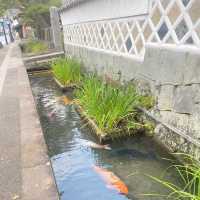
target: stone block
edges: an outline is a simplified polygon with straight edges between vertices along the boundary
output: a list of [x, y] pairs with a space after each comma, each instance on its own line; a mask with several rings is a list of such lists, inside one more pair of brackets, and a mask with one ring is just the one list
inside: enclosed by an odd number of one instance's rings
[[200, 123], [200, 119], [199, 112], [198, 114], [190, 116], [189, 121], [188, 128], [186, 130], [190, 135], [192, 137], [199, 140], [200, 138], [200, 125], [199, 121]]
[[200, 83], [200, 53], [197, 51], [192, 51], [188, 53], [185, 65], [187, 66], [185, 66], [184, 77], [184, 84]]
[[178, 86], [174, 93], [174, 98], [173, 103], [174, 101], [173, 109], [175, 112], [185, 114], [191, 114], [193, 113], [194, 105], [194, 99], [196, 95], [196, 93], [192, 86], [180, 86], [179, 88]]
[[146, 52], [143, 65], [140, 70], [140, 73], [146, 76], [155, 81], [156, 81], [156, 84], [168, 84], [179, 85], [183, 83], [184, 74], [184, 70], [183, 70], [185, 66], [187, 56], [187, 52], [179, 51], [174, 48], [169, 48], [165, 46], [147, 45], [146, 50]]
[[154, 138], [160, 143], [163, 145], [163, 144], [172, 152], [180, 152], [192, 155], [198, 160], [200, 159], [200, 149], [199, 145], [195, 144], [179, 134], [173, 130], [166, 127], [160, 124], [158, 124], [155, 129], [155, 134]]
[[200, 120], [200, 116], [198, 115], [194, 115], [182, 114], [169, 111], [161, 111], [160, 114], [160, 116], [163, 121], [164, 122], [180, 130], [182, 130], [186, 133], [191, 137], [195, 139], [199, 139], [200, 137], [200, 126], [199, 122]]
[[191, 121], [190, 118], [190, 116], [185, 114], [181, 114], [170, 111], [161, 111], [160, 114], [162, 120], [166, 123], [181, 130], [188, 130], [189, 125]]
[[133, 58], [125, 57], [116, 55], [114, 58], [114, 64], [113, 66], [115, 70], [115, 73], [121, 73], [122, 79], [124, 81], [130, 81], [137, 78], [138, 73], [138, 69], [141, 67], [142, 63], [140, 61]]
[[165, 85], [161, 86], [160, 94], [158, 96], [158, 109], [161, 110], [169, 111], [172, 110], [173, 104], [173, 98], [174, 86], [172, 85]]
[[159, 59], [160, 55], [160, 49], [158, 48], [154, 48], [148, 47], [147, 46], [146, 51], [143, 64], [139, 70], [138, 73], [142, 75], [143, 76], [147, 77], [147, 78], [152, 80], [153, 81], [159, 82], [160, 79], [157, 79], [157, 77], [156, 73], [159, 73], [159, 68], [161, 60]]

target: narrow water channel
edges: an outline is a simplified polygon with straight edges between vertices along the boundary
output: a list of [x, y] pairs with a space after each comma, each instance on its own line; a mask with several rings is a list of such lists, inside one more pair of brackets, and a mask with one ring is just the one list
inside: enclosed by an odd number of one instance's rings
[[[59, 90], [50, 76], [38, 75], [30, 76], [30, 80], [40, 119], [47, 145], [55, 177], [61, 200], [123, 200], [127, 199], [138, 200], [146, 200], [165, 199], [165, 198], [145, 196], [143, 194], [157, 193], [160, 194], [167, 194], [165, 188], [149, 178], [145, 174], [159, 177], [171, 163], [161, 158], [167, 158], [170, 156], [150, 138], [139, 137], [116, 141], [110, 144], [112, 150], [94, 149], [88, 146], [88, 141], [98, 142], [94, 136], [83, 124], [73, 105], [64, 105], [60, 100], [63, 94]], [[127, 186], [129, 191], [128, 196], [120, 194], [115, 190], [109, 187], [94, 169], [96, 166], [104, 168], [118, 176]], [[177, 181], [174, 171], [170, 171], [166, 174], [167, 180]]]

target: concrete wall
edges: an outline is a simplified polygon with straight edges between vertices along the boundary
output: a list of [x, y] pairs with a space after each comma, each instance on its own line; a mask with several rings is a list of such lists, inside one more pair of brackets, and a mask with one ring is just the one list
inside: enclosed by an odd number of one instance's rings
[[141, 92], [150, 92], [156, 97], [156, 104], [154, 108], [151, 112], [153, 116], [162, 121], [162, 123], [158, 123], [156, 129], [156, 138], [168, 147], [172, 151], [180, 151], [194, 153], [198, 158], [200, 155], [200, 145], [199, 141], [200, 137], [200, 80], [200, 53], [198, 49], [194, 47], [189, 48], [164, 45], [160, 46], [153, 44], [146, 45], [146, 53], [144, 59], [145, 60], [122, 56], [108, 52], [90, 48], [81, 47], [73, 45], [66, 45], [65, 47], [67, 55], [73, 56], [80, 60], [89, 71], [95, 71], [100, 75], [105, 75], [117, 80], [121, 79], [122, 82], [127, 81], [132, 81], [136, 83]]

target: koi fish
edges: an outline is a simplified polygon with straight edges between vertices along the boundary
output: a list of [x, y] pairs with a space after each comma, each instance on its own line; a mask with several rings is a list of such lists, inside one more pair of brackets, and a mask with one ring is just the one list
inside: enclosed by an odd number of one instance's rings
[[62, 98], [61, 96], [59, 100], [65, 105], [69, 105], [72, 104], [72, 100], [71, 100], [66, 96], [62, 96]]
[[96, 149], [100, 149], [111, 150], [111, 148], [108, 144], [104, 145], [102, 145], [95, 143], [91, 141], [86, 141], [86, 145], [92, 148]]
[[108, 188], [117, 190], [117, 192], [124, 195], [128, 195], [128, 188], [123, 181], [112, 172], [108, 171], [107, 169], [101, 168], [97, 166], [94, 166], [93, 168], [95, 172], [99, 174], [102, 179], [104, 180], [107, 185]]

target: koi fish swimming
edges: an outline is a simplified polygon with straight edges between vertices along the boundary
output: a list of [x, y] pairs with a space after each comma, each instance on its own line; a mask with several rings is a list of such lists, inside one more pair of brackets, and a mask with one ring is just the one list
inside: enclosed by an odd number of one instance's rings
[[93, 166], [94, 171], [98, 174], [99, 174], [102, 179], [103, 179], [106, 184], [108, 188], [116, 190], [117, 192], [124, 195], [128, 195], [128, 188], [124, 182], [112, 172], [108, 171], [108, 170], [97, 166]]
[[95, 143], [91, 141], [86, 141], [85, 144], [86, 146], [96, 149], [100, 149], [111, 150], [111, 148], [108, 144], [104, 145], [102, 145]]
[[59, 101], [65, 105], [70, 105], [74, 102], [66, 96], [61, 96], [60, 98], [59, 96]]

